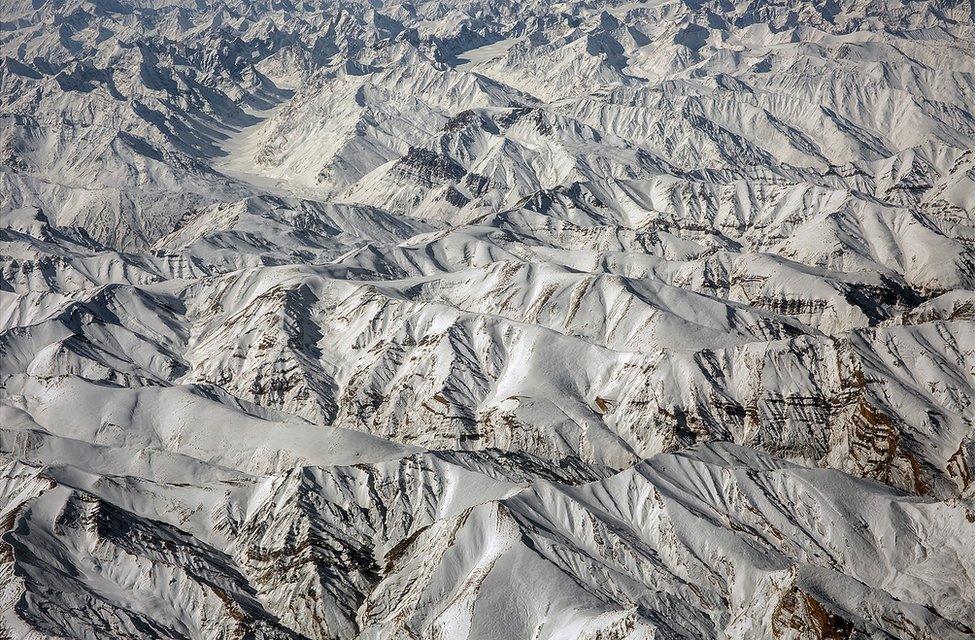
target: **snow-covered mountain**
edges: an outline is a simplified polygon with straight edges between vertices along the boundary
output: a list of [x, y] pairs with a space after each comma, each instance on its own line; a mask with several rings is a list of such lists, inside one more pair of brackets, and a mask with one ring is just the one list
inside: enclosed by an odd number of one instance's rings
[[974, 21], [972, 3], [949, 0], [431, 0], [0, 0], [0, 638], [52, 638], [698, 639], [967, 638], [974, 632]]

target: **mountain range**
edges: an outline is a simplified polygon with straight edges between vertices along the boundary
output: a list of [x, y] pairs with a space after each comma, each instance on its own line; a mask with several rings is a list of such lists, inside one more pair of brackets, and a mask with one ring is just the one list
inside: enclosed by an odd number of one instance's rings
[[974, 19], [972, 3], [944, 0], [0, 0], [0, 637], [28, 640], [64, 638], [349, 639], [966, 639], [974, 633]]

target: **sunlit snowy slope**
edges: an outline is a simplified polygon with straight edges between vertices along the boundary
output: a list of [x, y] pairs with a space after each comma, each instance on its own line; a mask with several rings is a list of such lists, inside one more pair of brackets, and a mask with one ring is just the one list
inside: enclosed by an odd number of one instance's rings
[[401, 639], [967, 639], [974, 632], [974, 388], [973, 3], [948, 0], [430, 0], [0, 0], [0, 638]]

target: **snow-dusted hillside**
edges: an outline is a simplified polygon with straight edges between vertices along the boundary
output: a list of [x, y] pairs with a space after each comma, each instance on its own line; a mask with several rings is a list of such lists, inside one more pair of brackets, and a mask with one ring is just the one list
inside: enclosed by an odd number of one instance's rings
[[0, 638], [605, 639], [965, 639], [974, 632], [974, 156], [973, 7], [953, 0], [519, 0], [0, 0]]

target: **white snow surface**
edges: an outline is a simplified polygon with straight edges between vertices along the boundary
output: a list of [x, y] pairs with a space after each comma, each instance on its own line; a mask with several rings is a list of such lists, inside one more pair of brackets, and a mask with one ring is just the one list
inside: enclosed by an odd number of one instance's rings
[[974, 633], [973, 4], [947, 0], [591, 0], [435, 0], [418, 4], [379, 0], [0, 0], [0, 637], [16, 639], [250, 638], [327, 639], [965, 639]]

